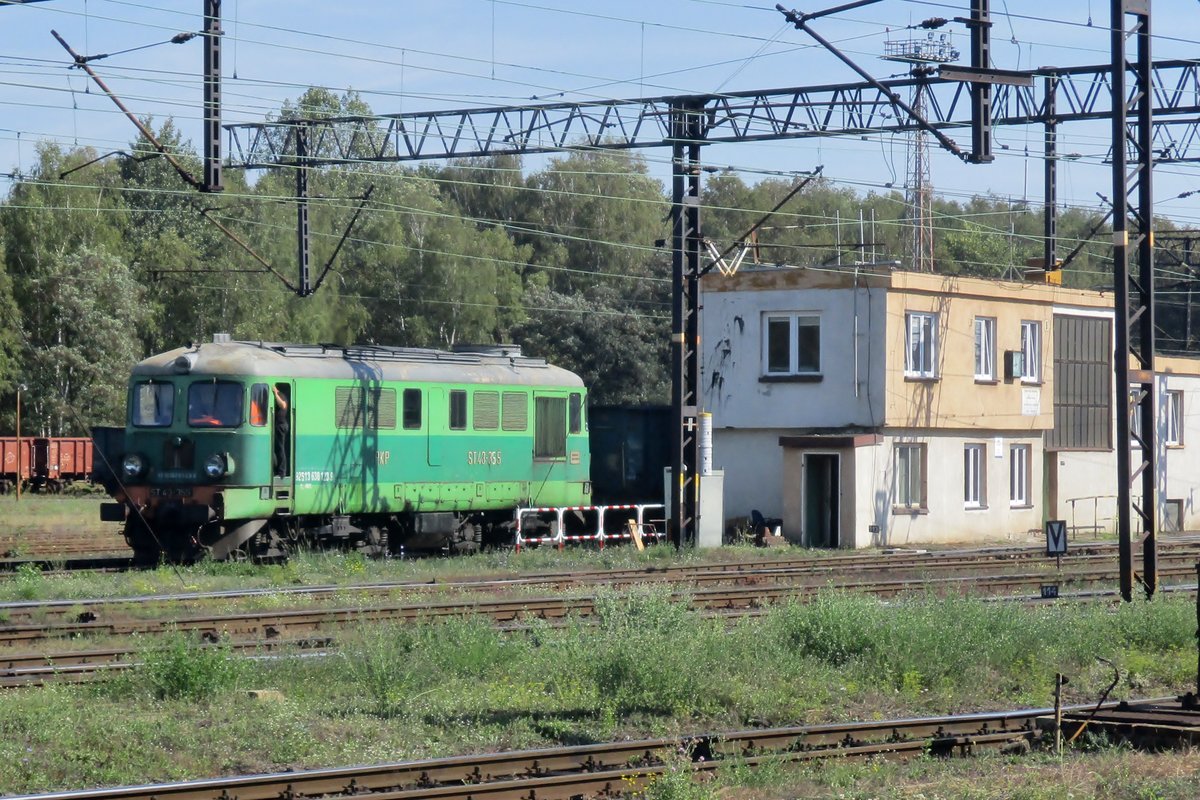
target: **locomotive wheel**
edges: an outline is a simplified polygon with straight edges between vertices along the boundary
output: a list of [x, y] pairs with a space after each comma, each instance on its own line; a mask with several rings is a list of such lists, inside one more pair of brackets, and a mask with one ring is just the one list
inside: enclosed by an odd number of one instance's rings
[[463, 524], [458, 530], [451, 544], [451, 552], [458, 554], [474, 553], [480, 550], [482, 538], [482, 527], [477, 523], [468, 523]]
[[364, 531], [364, 538], [360, 546], [361, 552], [368, 557], [376, 559], [385, 557], [389, 554], [388, 531], [386, 527], [378, 525], [370, 525]]

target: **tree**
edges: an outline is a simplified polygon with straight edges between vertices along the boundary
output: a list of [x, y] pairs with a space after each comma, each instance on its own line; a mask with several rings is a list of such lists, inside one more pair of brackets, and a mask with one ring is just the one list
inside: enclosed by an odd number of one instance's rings
[[36, 280], [40, 303], [26, 309], [23, 381], [29, 385], [29, 430], [39, 430], [45, 435], [84, 435], [94, 424], [119, 424], [124, 420], [125, 387], [131, 367], [140, 358], [136, 330], [144, 312], [142, 287], [135, 281], [127, 264], [102, 250], [86, 249], [56, 257]]
[[589, 388], [590, 402], [597, 405], [618, 404], [660, 404], [669, 402], [669, 310], [655, 310], [656, 306], [631, 303], [631, 298], [609, 287], [596, 286], [585, 294], [561, 294], [547, 288], [533, 288], [526, 292], [525, 302], [530, 318], [515, 330], [515, 337], [527, 354], [541, 356], [556, 365], [577, 372]]

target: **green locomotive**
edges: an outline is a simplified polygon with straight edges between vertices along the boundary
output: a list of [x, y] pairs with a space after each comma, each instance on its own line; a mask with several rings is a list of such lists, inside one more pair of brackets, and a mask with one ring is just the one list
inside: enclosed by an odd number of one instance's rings
[[591, 493], [585, 389], [579, 377], [506, 345], [456, 348], [453, 352], [376, 346], [295, 345], [217, 340], [156, 355], [136, 364], [129, 384], [128, 415], [115, 502], [102, 508], [103, 519], [124, 519], [126, 540], [141, 561], [284, 557], [299, 545], [352, 547], [376, 556], [403, 548], [468, 550], [510, 537], [516, 507], [587, 505]]

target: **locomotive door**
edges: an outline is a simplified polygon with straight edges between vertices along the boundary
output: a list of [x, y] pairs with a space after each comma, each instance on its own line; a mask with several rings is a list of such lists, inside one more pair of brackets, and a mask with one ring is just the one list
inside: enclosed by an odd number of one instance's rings
[[277, 497], [285, 498], [290, 495], [289, 489], [293, 477], [295, 412], [291, 383], [279, 382], [272, 386], [271, 458], [273, 479]]
[[445, 430], [446, 424], [445, 390], [437, 387], [428, 389], [428, 397], [426, 426], [427, 448], [427, 462], [429, 466], [440, 466], [442, 462], [441, 444], [442, 440], [441, 432]]
[[539, 496], [542, 490], [552, 478], [561, 481], [565, 479], [564, 465], [566, 460], [567, 428], [567, 397], [535, 393], [534, 398], [534, 444], [532, 478], [533, 495], [531, 499], [535, 505], [540, 504]]

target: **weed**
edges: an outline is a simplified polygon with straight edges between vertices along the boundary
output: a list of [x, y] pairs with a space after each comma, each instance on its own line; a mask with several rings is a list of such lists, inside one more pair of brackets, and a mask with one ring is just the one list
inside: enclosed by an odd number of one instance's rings
[[415, 670], [414, 655], [415, 638], [412, 631], [395, 625], [361, 626], [357, 640], [342, 649], [341, 658], [353, 683], [369, 701], [370, 712], [381, 718], [391, 718], [399, 714], [408, 695]]
[[640, 792], [636, 792], [634, 796], [643, 800], [717, 800], [717, 791], [713, 782], [706, 780], [706, 775], [698, 774], [687, 751], [683, 750], [664, 759], [664, 771], [649, 778]]
[[45, 581], [40, 567], [33, 563], [23, 563], [18, 567], [14, 578], [17, 597], [23, 600], [33, 600], [40, 598]]
[[172, 632], [140, 648], [140, 662], [135, 671], [135, 682], [146, 687], [159, 699], [181, 699], [198, 700], [209, 699], [235, 683], [239, 675], [241, 662], [226, 643], [206, 645], [180, 632]]

